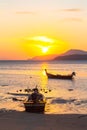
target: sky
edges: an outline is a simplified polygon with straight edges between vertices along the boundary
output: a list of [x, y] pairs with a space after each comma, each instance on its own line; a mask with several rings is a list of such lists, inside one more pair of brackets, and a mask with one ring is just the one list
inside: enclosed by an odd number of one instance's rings
[[36, 56], [43, 55], [56, 54], [60, 54], [65, 52], [70, 49], [79, 49], [87, 51], [87, 0], [0, 0], [0, 60], [22, 60], [31, 58]]

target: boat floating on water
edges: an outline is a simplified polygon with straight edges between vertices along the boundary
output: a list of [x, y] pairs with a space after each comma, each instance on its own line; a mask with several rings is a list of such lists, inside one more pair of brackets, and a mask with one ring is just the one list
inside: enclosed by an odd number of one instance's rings
[[45, 72], [48, 78], [51, 79], [61, 79], [68, 80], [72, 80], [73, 78], [76, 74], [75, 72], [70, 73], [72, 74], [64, 75], [56, 74], [52, 74], [47, 72], [47, 69], [45, 69]]

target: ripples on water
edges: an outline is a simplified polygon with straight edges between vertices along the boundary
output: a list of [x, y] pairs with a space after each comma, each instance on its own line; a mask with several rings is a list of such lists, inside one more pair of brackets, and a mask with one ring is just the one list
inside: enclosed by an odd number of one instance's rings
[[[22, 92], [25, 88], [29, 88], [31, 89], [35, 87], [37, 85], [40, 90], [44, 90], [45, 91], [40, 91], [46, 96], [47, 100], [46, 111], [45, 113], [54, 113], [52, 114], [61, 113], [85, 113], [87, 114], [87, 71], [87, 62], [63, 62], [43, 63], [38, 63], [27, 62], [21, 61], [23, 62], [18, 61], [14, 62], [8, 62], [4, 61], [6, 62], [0, 62], [0, 109], [5, 111], [8, 110], [13, 110], [24, 111], [23, 101], [13, 101], [12, 98], [15, 97], [14, 95], [10, 95], [6, 93], [9, 92], [17, 92], [18, 89], [18, 92], [21, 88]], [[76, 72], [76, 76], [74, 80], [73, 81], [65, 80], [61, 80], [47, 79], [46, 75], [44, 75], [44, 71], [45, 67], [50, 73], [58, 74], [56, 73], [64, 74], [68, 74], [74, 71]], [[27, 98], [26, 96], [16, 96], [18, 99], [23, 99], [23, 100]]]

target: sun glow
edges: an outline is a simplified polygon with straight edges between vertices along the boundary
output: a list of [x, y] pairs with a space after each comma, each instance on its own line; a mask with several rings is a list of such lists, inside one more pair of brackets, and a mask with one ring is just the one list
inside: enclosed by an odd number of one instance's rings
[[50, 38], [46, 36], [35, 36], [31, 37], [25, 37], [24, 42], [25, 44], [26, 42], [25, 47], [26, 45], [26, 51], [27, 49], [26, 53], [30, 53], [29, 54], [33, 52], [32, 56], [33, 54], [35, 56], [36, 55], [40, 56], [38, 55], [46, 55], [44, 56], [54, 54], [61, 54], [65, 49], [66, 51], [67, 44], [63, 41], [59, 39], [56, 39]]
[[48, 46], [36, 45], [39, 49], [40, 48], [42, 53], [48, 53], [49, 52], [49, 48], [52, 46]]
[[44, 53], [48, 52], [48, 47], [43, 47], [42, 50], [43, 54]]

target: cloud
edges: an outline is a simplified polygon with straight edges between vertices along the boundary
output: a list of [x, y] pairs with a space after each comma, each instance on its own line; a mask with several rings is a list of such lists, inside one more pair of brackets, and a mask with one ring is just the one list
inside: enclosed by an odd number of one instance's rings
[[70, 18], [65, 18], [61, 21], [69, 21], [82, 22], [83, 20], [84, 19], [74, 17]]
[[51, 38], [49, 38], [45, 36], [34, 36], [36, 37], [27, 38], [27, 40], [30, 40], [43, 42], [46, 43], [44, 42], [49, 43], [54, 43], [55, 40]]
[[24, 42], [25, 43], [29, 45], [29, 46], [33, 46], [31, 45], [36, 46], [45, 46], [43, 47], [47, 46], [52, 47], [53, 46], [57, 46], [55, 47], [59, 46], [58, 47], [64, 44], [65, 44], [65, 42], [59, 39], [52, 38], [45, 36], [35, 36], [33, 37], [27, 37], [23, 38]]
[[63, 9], [60, 11], [71, 12], [81, 12], [83, 10], [79, 8], [71, 8], [69, 9]]
[[30, 45], [37, 45], [48, 46], [46, 45], [50, 46], [57, 43], [59, 41], [56, 39], [50, 38], [46, 36], [35, 36], [33, 37], [27, 37], [23, 38], [25, 42], [26, 43]]
[[37, 13], [30, 11], [17, 11], [16, 14], [20, 14], [18, 15], [23, 14], [23, 15], [26, 14], [35, 15]]

